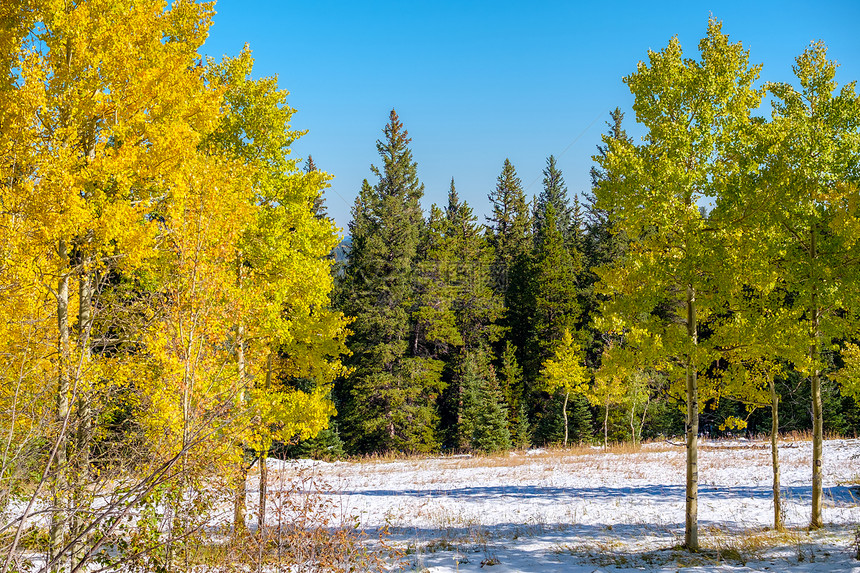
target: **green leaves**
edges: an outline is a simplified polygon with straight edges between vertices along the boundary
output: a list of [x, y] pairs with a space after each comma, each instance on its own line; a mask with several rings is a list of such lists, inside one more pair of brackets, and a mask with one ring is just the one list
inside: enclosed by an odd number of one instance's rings
[[574, 340], [569, 330], [565, 330], [553, 353], [553, 357], [543, 362], [542, 375], [546, 389], [551, 393], [561, 389], [566, 393], [583, 394], [587, 392], [590, 375], [584, 364], [581, 348]]

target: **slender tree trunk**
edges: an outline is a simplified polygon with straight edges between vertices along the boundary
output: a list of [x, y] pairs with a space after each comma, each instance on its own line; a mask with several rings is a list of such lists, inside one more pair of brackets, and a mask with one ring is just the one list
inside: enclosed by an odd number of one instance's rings
[[[697, 372], [692, 356], [688, 356], [686, 367], [687, 418], [688, 424], [687, 447], [686, 482], [685, 545], [689, 551], [698, 551], [698, 526], [697, 522], [698, 500], [698, 393]], [[689, 284], [687, 290], [687, 321], [688, 335], [693, 345], [697, 345], [697, 327], [695, 289]]]
[[780, 470], [778, 450], [778, 430], [779, 426], [778, 409], [778, 405], [779, 397], [776, 391], [774, 378], [773, 374], [769, 374], [769, 383], [771, 398], [772, 414], [771, 449], [772, 457], [773, 483], [774, 529], [781, 532], [784, 528], [782, 517], [782, 511], [780, 489]]
[[[81, 356], [81, 364], [84, 369], [91, 359], [91, 352], [90, 339], [93, 317], [92, 303], [94, 287], [92, 272], [85, 267], [80, 274], [78, 324], [78, 345]], [[88, 468], [89, 464], [89, 444], [91, 433], [91, 406], [88, 393], [78, 387], [78, 405], [80, 420], [77, 433], [77, 453], [81, 467]], [[78, 372], [79, 379], [84, 372]]]
[[[85, 509], [84, 489], [89, 475], [90, 456], [91, 416], [90, 394], [82, 384], [83, 374], [91, 359], [90, 336], [93, 316], [92, 312], [93, 280], [87, 261], [81, 261], [82, 268], [79, 274], [78, 329], [78, 340], [79, 364], [75, 373], [77, 401], [77, 424], [75, 440], [74, 455], [71, 465], [73, 484], [70, 491], [71, 511], [69, 532], [71, 538], [76, 538], [84, 526], [83, 513]], [[70, 568], [74, 568], [76, 560], [81, 560], [86, 548], [86, 540], [80, 545], [73, 545], [69, 548]]]
[[267, 464], [267, 451], [264, 447], [259, 454], [260, 473], [259, 486], [259, 516], [258, 521], [260, 534], [261, 535], [266, 524], [267, 488], [268, 471]]
[[245, 514], [247, 490], [246, 482], [248, 473], [243, 456], [240, 460], [237, 469], [237, 474], [235, 478], [234, 491], [234, 514], [233, 518], [234, 530], [234, 535], [238, 537], [245, 533], [246, 529], [245, 518]]
[[[69, 310], [69, 261], [66, 241], [61, 239], [58, 245], [58, 254], [60, 261], [61, 274], [58, 280], [57, 297], [58, 343], [58, 364], [57, 427], [64, 433], [64, 425], [70, 414], [69, 380], [70, 347], [68, 314]], [[51, 519], [49, 557], [49, 562], [55, 559], [58, 551], [62, 548], [68, 527], [66, 511], [64, 510], [68, 500], [67, 471], [67, 435], [62, 435], [58, 437], [57, 458], [57, 477], [54, 483], [53, 492], [54, 512]]]
[[565, 429], [564, 438], [564, 447], [567, 447], [568, 441], [568, 422], [567, 407], [569, 396], [569, 391], [565, 392], [565, 397], [563, 407], [564, 429]]
[[[819, 529], [822, 525], [822, 504], [823, 494], [822, 471], [823, 445], [823, 412], [820, 381], [820, 371], [818, 367], [820, 350], [819, 346], [820, 328], [820, 312], [817, 288], [817, 278], [813, 276], [811, 302], [811, 336], [810, 357], [813, 369], [811, 383], [811, 395], [813, 414], [812, 491], [812, 509], [810, 525], [810, 529]], [[813, 227], [811, 234], [811, 258], [814, 263], [817, 257], [817, 235]]]
[[635, 448], [637, 441], [636, 437], [635, 418], [635, 406], [636, 402], [634, 400], [630, 408], [630, 412], [629, 421], [631, 429], [631, 433], [632, 441]]
[[[265, 527], [266, 519], [267, 491], [268, 469], [266, 460], [268, 453], [268, 448], [265, 444], [266, 440], [263, 440], [259, 454], [260, 473], [259, 484], [259, 516], [258, 521], [259, 527], [259, 531], [261, 535]], [[266, 392], [271, 387], [273, 366], [274, 351], [270, 350], [267, 360], [265, 383]]]
[[605, 412], [603, 428], [604, 432], [604, 450], [608, 450], [608, 424], [609, 406], [608, 399], [605, 405]]
[[[243, 454], [240, 454], [235, 485], [234, 506], [234, 533], [237, 537], [245, 533], [245, 518], [247, 487], [247, 479], [248, 469], [245, 463]], [[237, 357], [240, 385], [240, 405], [244, 405], [245, 381], [245, 357], [243, 335], [244, 337], [244, 328], [240, 325], [237, 330]]]
[[[245, 521], [247, 486], [247, 477], [248, 469], [245, 464], [244, 453], [240, 451], [234, 494], [234, 515], [233, 519], [234, 529], [234, 534], [237, 538], [245, 532]], [[236, 328], [236, 344], [238, 375], [239, 384], [238, 395], [239, 408], [244, 408], [246, 396], [246, 362], [244, 341], [245, 329], [241, 321]], [[243, 258], [240, 252], [237, 256], [237, 286], [242, 287], [242, 270]], [[244, 449], [242, 444], [239, 444], [240, 449]]]

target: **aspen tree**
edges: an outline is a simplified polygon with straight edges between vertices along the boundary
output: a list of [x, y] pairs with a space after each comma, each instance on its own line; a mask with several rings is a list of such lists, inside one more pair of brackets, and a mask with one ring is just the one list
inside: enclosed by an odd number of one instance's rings
[[634, 109], [638, 121], [648, 130], [642, 144], [634, 145], [627, 140], [604, 137], [607, 153], [595, 157], [605, 175], [594, 190], [598, 207], [614, 214], [617, 232], [623, 232], [630, 241], [625, 260], [600, 270], [604, 293], [611, 298], [604, 306], [603, 329], [623, 333], [624, 342], [669, 367], [671, 378], [683, 380], [687, 409], [687, 443], [685, 545], [690, 551], [698, 551], [698, 418], [700, 407], [698, 374], [711, 364], [706, 345], [699, 344], [699, 322], [710, 320], [713, 304], [710, 268], [716, 231], [700, 211], [700, 202], [716, 196], [721, 180], [733, 172], [733, 158], [728, 152], [736, 127], [749, 121], [751, 110], [757, 107], [762, 95], [752, 87], [761, 67], [749, 67], [747, 53], [740, 44], [730, 44], [718, 21], [710, 19], [707, 35], [700, 43], [701, 60], [685, 58], [676, 37], [661, 52], [649, 52], [648, 62], [640, 62], [637, 71], [624, 79], [635, 98]]

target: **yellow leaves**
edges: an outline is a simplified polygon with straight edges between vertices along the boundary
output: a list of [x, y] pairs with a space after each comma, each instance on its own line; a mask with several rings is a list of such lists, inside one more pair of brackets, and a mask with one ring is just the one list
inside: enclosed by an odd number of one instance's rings
[[287, 443], [302, 439], [307, 439], [316, 435], [322, 430], [327, 428], [329, 419], [336, 413], [333, 404], [328, 397], [328, 388], [319, 388], [309, 393], [296, 390], [275, 391], [259, 389], [252, 391], [250, 404], [255, 416], [266, 422], [253, 428], [253, 432], [265, 441], [278, 440]]
[[746, 428], [747, 424], [746, 420], [741, 419], [734, 416], [728, 416], [719, 426], [720, 431], [724, 431], [728, 429], [733, 430], [742, 430]]
[[[326, 257], [338, 240], [332, 221], [315, 218], [311, 205], [330, 177], [322, 172], [299, 173], [288, 147], [302, 133], [289, 129], [292, 111], [274, 78], [254, 81], [249, 51], [212, 73], [200, 65], [198, 50], [206, 35], [214, 5], [195, 2], [93, 0], [71, 3], [54, 0], [35, 0], [26, 12], [17, 1], [0, 3], [0, 62], [19, 73], [0, 84], [0, 203], [0, 412], [14, 412], [22, 433], [56, 420], [58, 364], [58, 279], [69, 278], [69, 398], [83, 400], [105, 416], [121, 411], [143, 434], [153, 459], [172, 454], [191, 441], [204, 440], [195, 454], [203, 467], [216, 455], [235, 460], [241, 442], [254, 432], [285, 440], [309, 437], [325, 427], [334, 410], [328, 395], [333, 378], [341, 374], [347, 319], [330, 309], [331, 263]], [[95, 287], [93, 333], [89, 339], [75, 315], [87, 305], [77, 289], [91, 278]], [[280, 379], [264, 390], [266, 362], [274, 354]], [[305, 392], [284, 389], [291, 378], [314, 378], [314, 389]], [[247, 147], [218, 144], [243, 140]], [[63, 257], [57, 252], [60, 243], [68, 246]]]
[[851, 396], [860, 405], [860, 346], [852, 343], [845, 343], [842, 350], [843, 367], [831, 376], [840, 383], [840, 390], [843, 396]]
[[542, 374], [546, 388], [550, 392], [561, 390], [567, 393], [584, 394], [587, 390], [590, 377], [582, 356], [580, 346], [573, 339], [570, 331], [566, 329], [560, 342], [554, 352], [553, 358], [546, 360], [543, 364]]

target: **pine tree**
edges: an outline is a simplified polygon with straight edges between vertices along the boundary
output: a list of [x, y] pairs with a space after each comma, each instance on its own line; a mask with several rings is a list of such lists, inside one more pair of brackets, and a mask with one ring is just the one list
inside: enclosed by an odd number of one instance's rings
[[556, 224], [556, 216], [554, 206], [548, 202], [543, 216], [546, 223], [536, 240], [532, 278], [534, 297], [534, 309], [532, 315], [532, 329], [529, 350], [530, 365], [537, 367], [552, 354], [554, 348], [566, 330], [573, 330], [579, 318], [580, 310], [577, 300], [577, 273], [582, 267], [577, 250], [572, 254], [565, 246], [563, 237]]
[[493, 210], [492, 215], [488, 218], [488, 239], [494, 253], [493, 274], [495, 281], [495, 290], [504, 298], [505, 312], [502, 324], [508, 329], [507, 337], [519, 351], [525, 348], [529, 335], [529, 318], [532, 306], [529, 277], [531, 273], [532, 223], [521, 182], [512, 164], [506, 159], [494, 190], [489, 196]]
[[501, 336], [501, 328], [497, 323], [502, 311], [502, 299], [493, 291], [490, 271], [492, 256], [471, 209], [467, 203], [460, 200], [452, 179], [447, 206], [444, 211], [433, 205], [424, 237], [421, 260], [419, 265], [416, 296], [420, 303], [415, 313], [418, 349], [423, 355], [444, 360], [443, 378], [450, 382], [440, 401], [441, 430], [448, 445], [458, 446], [456, 435], [462, 397], [459, 379], [454, 373], [462, 369], [462, 361], [468, 352], [486, 349]]
[[507, 407], [492, 366], [485, 351], [479, 350], [467, 353], [462, 365], [460, 386], [463, 392], [463, 409], [460, 426], [461, 444], [466, 445], [470, 448], [486, 452], [494, 452], [511, 448], [511, 437], [507, 425]]
[[505, 340], [505, 344], [500, 361], [499, 374], [509, 413], [509, 429], [512, 435], [521, 436], [523, 426], [527, 437], [528, 431], [528, 419], [524, 395], [523, 374], [516, 357], [516, 349], [509, 340]]
[[512, 275], [513, 268], [519, 259], [531, 249], [530, 219], [528, 207], [521, 181], [509, 159], [505, 159], [502, 171], [498, 177], [495, 189], [488, 195], [493, 211], [491, 216], [487, 217], [490, 241], [495, 253], [495, 260], [493, 269], [497, 291], [504, 294], [507, 306], [510, 307], [509, 294], [515, 281]]
[[498, 323], [502, 315], [504, 298], [492, 289], [493, 279], [491, 272], [493, 261], [493, 253], [478, 223], [478, 219], [467, 202], [460, 200], [452, 178], [449, 194], [448, 205], [445, 211], [447, 223], [446, 236], [446, 248], [454, 262], [457, 273], [454, 282], [456, 293], [453, 306], [456, 316], [456, 321], [465, 349], [469, 350], [495, 343], [502, 336], [502, 327]]
[[[328, 219], [328, 214], [325, 203], [324, 188], [321, 188], [313, 200], [312, 211], [318, 219]], [[304, 166], [303, 166], [304, 173], [311, 173], [319, 171], [311, 155], [309, 154]], [[330, 185], [326, 182], [325, 187]]]
[[[592, 317], [597, 315], [602, 298], [594, 291], [598, 278], [593, 269], [613, 263], [624, 256], [627, 243], [626, 235], [615, 227], [614, 217], [609, 209], [598, 207], [593, 190], [604, 181], [608, 181], [611, 175], [604, 169], [598, 165], [590, 169], [592, 188], [585, 196], [585, 231], [582, 244], [583, 268], [579, 275], [580, 283], [580, 300], [583, 316]], [[589, 321], [581, 325], [589, 363], [597, 369], [605, 345], [610, 341], [601, 333], [596, 330]], [[604, 136], [606, 140], [632, 144], [633, 140], [627, 134], [622, 125], [624, 114], [619, 107], [610, 112], [610, 122], [606, 123], [608, 129]], [[608, 144], [597, 144], [597, 158], [604, 158], [608, 151]]]
[[550, 204], [555, 210], [557, 230], [562, 234], [566, 247], [575, 246], [576, 236], [574, 209], [570, 204], [568, 193], [562, 173], [557, 166], [555, 157], [551, 154], [546, 161], [546, 166], [543, 170], [543, 190], [537, 195], [534, 213], [534, 233], [536, 237], [541, 234], [546, 223], [546, 209]]
[[350, 230], [353, 242], [340, 287], [339, 300], [346, 314], [355, 318], [348, 344], [353, 354], [349, 364], [355, 371], [338, 388], [343, 434], [349, 450], [355, 452], [384, 451], [427, 451], [436, 448], [435, 426], [436, 422], [435, 400], [442, 387], [440, 379], [441, 364], [413, 354], [415, 332], [410, 317], [413, 310], [414, 268], [423, 221], [419, 203], [424, 189], [417, 176], [417, 164], [413, 161], [407, 132], [393, 109], [382, 140], [377, 141], [377, 149], [383, 162], [381, 167], [372, 166], [371, 170], [379, 179], [372, 188], [366, 180], [355, 203]]

